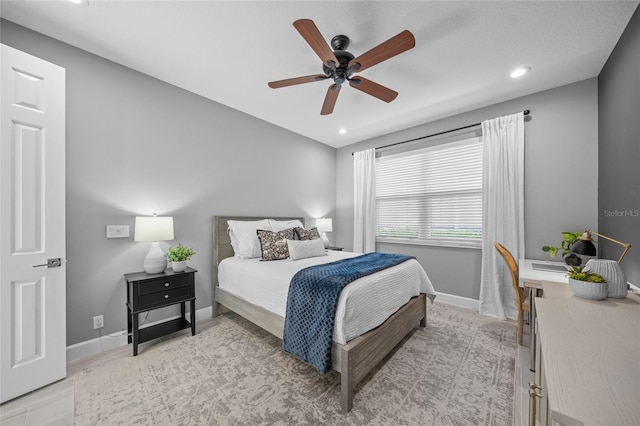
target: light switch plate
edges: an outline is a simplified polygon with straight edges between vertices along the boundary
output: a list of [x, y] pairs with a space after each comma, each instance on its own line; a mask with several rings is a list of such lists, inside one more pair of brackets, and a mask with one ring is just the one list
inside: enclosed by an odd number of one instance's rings
[[108, 225], [106, 228], [106, 238], [129, 238], [129, 225]]

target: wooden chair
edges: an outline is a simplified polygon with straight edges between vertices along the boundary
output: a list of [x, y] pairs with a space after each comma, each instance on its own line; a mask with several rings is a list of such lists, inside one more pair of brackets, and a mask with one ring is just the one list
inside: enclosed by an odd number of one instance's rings
[[530, 310], [528, 300], [527, 300], [524, 288], [520, 287], [519, 282], [519, 272], [517, 263], [512, 254], [504, 246], [499, 243], [495, 243], [494, 245], [497, 250], [502, 256], [506, 262], [511, 272], [512, 283], [515, 293], [516, 298], [515, 299], [516, 306], [518, 310], [518, 327], [517, 336], [518, 344], [522, 345], [523, 336], [524, 312]]

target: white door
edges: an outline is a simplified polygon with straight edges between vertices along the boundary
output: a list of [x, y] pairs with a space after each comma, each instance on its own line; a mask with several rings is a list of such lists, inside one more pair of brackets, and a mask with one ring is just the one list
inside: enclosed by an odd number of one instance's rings
[[1, 45], [1, 56], [0, 225], [0, 403], [66, 377], [66, 338], [65, 193], [65, 69], [5, 45]]

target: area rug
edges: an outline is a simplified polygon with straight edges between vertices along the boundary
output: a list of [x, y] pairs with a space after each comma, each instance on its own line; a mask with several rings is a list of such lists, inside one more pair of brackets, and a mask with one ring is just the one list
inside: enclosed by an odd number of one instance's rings
[[212, 325], [192, 337], [186, 333], [142, 348], [137, 357], [127, 356], [95, 364], [78, 373], [75, 378], [75, 425], [82, 425], [439, 425], [511, 425], [513, 420], [516, 337], [516, 323], [482, 316], [470, 311], [440, 303], [428, 304], [428, 326], [412, 333], [356, 387], [353, 410], [343, 414], [339, 405], [340, 379], [335, 371], [323, 376], [281, 349], [281, 341], [235, 314], [228, 314], [217, 318]]

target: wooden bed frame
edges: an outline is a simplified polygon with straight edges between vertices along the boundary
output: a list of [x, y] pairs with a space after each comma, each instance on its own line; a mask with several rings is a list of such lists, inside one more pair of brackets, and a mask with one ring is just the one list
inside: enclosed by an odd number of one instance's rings
[[[355, 385], [361, 380], [412, 330], [418, 326], [426, 327], [426, 295], [422, 293], [412, 299], [386, 320], [383, 324], [343, 345], [334, 342], [332, 348], [332, 368], [341, 374], [341, 407], [346, 413], [352, 408]], [[218, 287], [218, 265], [221, 260], [234, 255], [227, 230], [229, 220], [260, 220], [266, 217], [226, 216], [213, 216], [213, 254], [212, 309], [214, 317], [223, 312], [220, 305], [236, 313], [281, 339], [283, 335], [284, 325], [284, 318], [265, 309], [233, 295]], [[277, 220], [300, 220], [304, 225], [304, 218], [271, 218]]]

